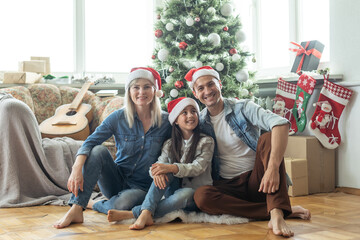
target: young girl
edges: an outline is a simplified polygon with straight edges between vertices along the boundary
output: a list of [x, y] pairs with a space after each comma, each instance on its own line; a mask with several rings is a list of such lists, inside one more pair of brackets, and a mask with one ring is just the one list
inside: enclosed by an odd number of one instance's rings
[[[193, 194], [198, 187], [205, 185], [212, 185], [211, 170], [211, 162], [214, 149], [214, 140], [210, 137], [201, 133], [199, 127], [199, 108], [195, 100], [190, 98], [181, 97], [168, 103], [169, 121], [172, 126], [172, 137], [164, 143], [162, 153], [157, 162], [153, 164], [150, 170], [150, 174], [154, 180], [148, 192], [142, 205], [134, 207], [131, 211], [109, 210], [108, 217], [108, 221], [118, 221], [135, 217], [138, 220], [129, 228], [138, 230], [153, 224], [153, 218], [159, 218], [172, 211], [180, 209], [193, 210], [197, 209], [193, 199]], [[165, 199], [161, 199], [165, 193]]]

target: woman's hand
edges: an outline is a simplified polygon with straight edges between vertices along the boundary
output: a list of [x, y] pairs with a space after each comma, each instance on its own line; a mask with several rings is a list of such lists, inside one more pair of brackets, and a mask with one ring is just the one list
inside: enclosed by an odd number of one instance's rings
[[67, 186], [69, 191], [70, 192], [72, 192], [77, 198], [78, 194], [78, 192], [79, 188], [82, 192], [83, 190], [83, 182], [84, 182], [83, 178], [82, 169], [84, 164], [87, 157], [86, 155], [78, 155], [72, 168], [72, 171], [68, 180]]
[[154, 182], [155, 186], [161, 189], [165, 189], [166, 186], [168, 181], [169, 181], [167, 176], [165, 175], [167, 174], [162, 174], [154, 176]]
[[177, 166], [174, 164], [170, 164], [154, 163], [151, 168], [151, 174], [154, 176], [161, 174], [172, 173], [176, 174], [179, 171]]

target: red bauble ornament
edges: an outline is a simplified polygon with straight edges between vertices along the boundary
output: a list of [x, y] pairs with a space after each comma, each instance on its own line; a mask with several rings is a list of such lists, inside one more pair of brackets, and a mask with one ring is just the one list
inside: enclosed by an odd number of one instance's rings
[[171, 65], [169, 68], [169, 72], [171, 73], [175, 70], [174, 69]]
[[229, 52], [231, 56], [237, 53], [237, 50], [234, 48], [233, 48], [229, 50]]
[[177, 89], [182, 89], [180, 88], [184, 87], [184, 83], [181, 81], [179, 80], [174, 83], [176, 84], [174, 84]]
[[223, 29], [224, 31], [228, 31], [228, 27], [226, 25]]
[[154, 55], [152, 55], [151, 58], [154, 59], [157, 57]]
[[161, 15], [159, 13], [157, 16], [157, 19], [161, 19]]
[[163, 35], [163, 31], [161, 29], [157, 29], [155, 32], [155, 36], [158, 38], [159, 38]]
[[196, 22], [200, 22], [200, 17], [196, 17], [195, 20]]
[[179, 47], [181, 50], [185, 50], [187, 48], [188, 44], [185, 42], [180, 42], [179, 45]]

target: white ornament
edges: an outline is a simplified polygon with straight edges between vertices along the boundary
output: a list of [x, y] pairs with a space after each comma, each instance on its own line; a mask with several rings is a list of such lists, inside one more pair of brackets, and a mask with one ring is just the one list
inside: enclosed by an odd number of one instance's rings
[[190, 26], [194, 25], [194, 20], [190, 17], [186, 19], [186, 25]]
[[216, 9], [214, 7], [210, 7], [210, 9], [209, 7], [207, 11], [209, 12], [207, 13], [214, 14], [216, 13]]
[[216, 64], [215, 69], [218, 71], [222, 71], [224, 69], [224, 65], [223, 64], [219, 62], [219, 63]]
[[208, 40], [215, 46], [219, 46], [221, 41], [221, 39], [219, 35], [220, 34], [214, 33], [212, 33], [208, 35]]
[[239, 54], [235, 54], [231, 57], [232, 59], [232, 61], [239, 61], [241, 58]]
[[167, 31], [172, 31], [174, 29], [174, 25], [171, 23], [167, 23], [165, 27]]
[[168, 54], [168, 50], [164, 49], [160, 49], [158, 53], [158, 59], [163, 62], [164, 61], [166, 61], [168, 57], [169, 53]]
[[170, 96], [174, 98], [176, 98], [177, 97], [179, 93], [178, 90], [174, 89], [173, 88], [170, 92]]
[[203, 66], [203, 63], [200, 61], [196, 61], [195, 64], [195, 68], [199, 68]]
[[169, 76], [166, 77], [165, 80], [167, 83], [171, 82], [173, 79], [173, 77], [169, 75]]
[[167, 104], [172, 100], [169, 98], [165, 100], [165, 105], [169, 105]]
[[229, 16], [231, 15], [233, 11], [233, 6], [229, 3], [224, 4], [221, 8], [220, 11], [223, 16]]
[[183, 65], [188, 69], [192, 68], [192, 66], [190, 62], [189, 61], [185, 61], [184, 60]]
[[248, 90], [244, 88], [245, 89], [242, 89], [240, 93], [242, 97], [243, 96], [247, 96], [249, 93], [249, 91]]
[[235, 36], [236, 40], [240, 43], [244, 42], [246, 40], [246, 36], [244, 32], [242, 30], [238, 30], [240, 31], [236, 32]]
[[248, 71], [244, 70], [241, 70], [237, 72], [235, 76], [236, 76], [236, 80], [240, 82], [242, 82], [246, 81], [249, 77]]

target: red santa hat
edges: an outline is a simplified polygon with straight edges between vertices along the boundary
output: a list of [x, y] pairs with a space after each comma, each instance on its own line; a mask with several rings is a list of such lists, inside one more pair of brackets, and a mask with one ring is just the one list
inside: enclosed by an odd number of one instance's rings
[[134, 80], [140, 78], [147, 79], [151, 81], [155, 86], [156, 90], [156, 96], [161, 97], [163, 96], [163, 92], [161, 90], [161, 79], [160, 75], [157, 71], [152, 68], [148, 67], [149, 68], [142, 67], [132, 68], [125, 83], [125, 89], [128, 90], [130, 83]]
[[203, 66], [203, 67], [191, 69], [185, 76], [184, 78], [188, 81], [189, 81], [189, 85], [192, 90], [194, 84], [199, 77], [204, 76], [212, 76], [216, 78], [217, 80], [221, 80], [220, 79], [219, 73], [209, 66]]
[[199, 107], [195, 100], [191, 98], [181, 97], [179, 98], [178, 98], [169, 102], [168, 105], [167, 104], [169, 114], [168, 119], [171, 125], [173, 125], [174, 122], [183, 109], [189, 105], [194, 106], [194, 107], [199, 115]]

